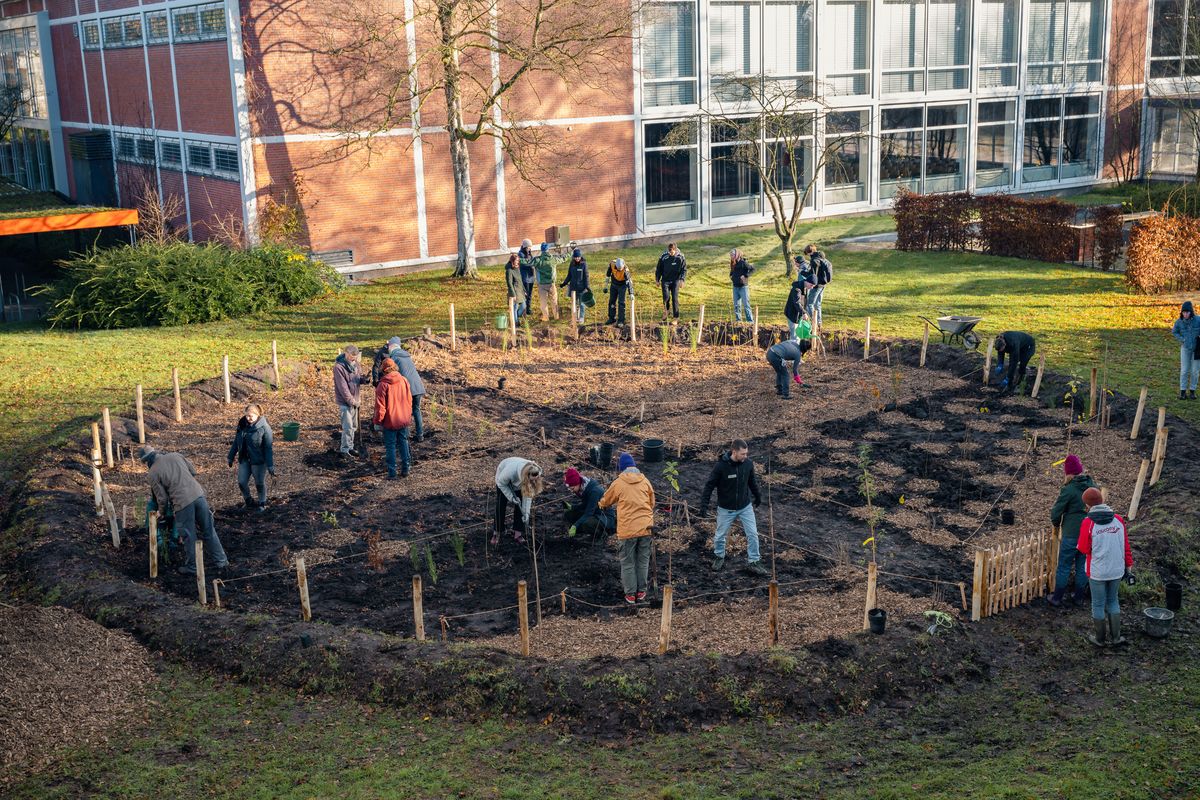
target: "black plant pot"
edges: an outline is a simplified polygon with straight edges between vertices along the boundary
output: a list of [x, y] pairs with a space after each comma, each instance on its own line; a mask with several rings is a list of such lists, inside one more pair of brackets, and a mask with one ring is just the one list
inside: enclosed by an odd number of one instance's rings
[[1013, 525], [1015, 520], [1014, 510], [1010, 508], [1001, 509], [1001, 522], [1005, 525]]
[[1177, 582], [1172, 582], [1165, 585], [1166, 608], [1172, 612], [1179, 611], [1182, 605], [1182, 597], [1183, 585]]
[[868, 619], [871, 632], [878, 635], [884, 633], [886, 625], [886, 611], [882, 609], [876, 608], [868, 611]]
[[506, 385], [506, 377], [500, 377], [497, 382], [497, 389], [503, 391]]

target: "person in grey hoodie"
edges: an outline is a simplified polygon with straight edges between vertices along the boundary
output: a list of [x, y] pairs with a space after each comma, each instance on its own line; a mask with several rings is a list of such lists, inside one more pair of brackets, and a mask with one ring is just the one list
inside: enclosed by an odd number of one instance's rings
[[359, 454], [353, 449], [355, 433], [359, 427], [360, 386], [371, 379], [359, 373], [359, 349], [354, 345], [347, 345], [336, 360], [333, 370], [333, 379], [335, 394], [335, 400], [339, 408], [342, 431], [340, 446], [340, 454], [343, 458]]
[[1180, 344], [1180, 399], [1196, 399], [1197, 380], [1200, 375], [1200, 349], [1196, 348], [1200, 340], [1200, 323], [1195, 314], [1192, 301], [1184, 301], [1181, 307], [1180, 315], [1173, 325], [1172, 334]]
[[426, 388], [409, 352], [403, 348], [400, 337], [395, 336], [388, 340], [389, 351], [388, 355], [395, 363], [399, 372], [408, 381], [412, 395], [412, 440], [418, 443], [423, 440], [423, 421], [421, 411], [421, 401], [426, 392]]
[[228, 558], [216, 533], [210, 508], [194, 467], [185, 457], [177, 453], [159, 452], [149, 445], [140, 448], [139, 459], [149, 467], [150, 494], [154, 509], [173, 508], [176, 528], [183, 536], [184, 564], [177, 570], [181, 574], [194, 575], [197, 570], [195, 562], [195, 545], [197, 524], [204, 536], [205, 552], [212, 556], [217, 570], [222, 570], [229, 566]]
[[508, 507], [510, 503], [514, 508], [512, 527], [512, 535], [517, 545], [525, 542], [523, 534], [530, 519], [533, 498], [544, 490], [544, 478], [541, 468], [533, 461], [518, 457], [510, 457], [501, 461], [496, 469], [495, 482], [497, 487], [494, 526], [490, 542], [492, 546], [498, 545], [501, 534], [505, 527]]
[[[238, 483], [246, 508], [257, 507], [258, 512], [266, 511], [267, 499], [266, 474], [275, 475], [273, 456], [273, 438], [270, 426], [257, 404], [251, 404], [246, 407], [244, 415], [240, 418], [227, 458], [228, 465], [232, 467], [236, 458], [238, 462]], [[255, 480], [258, 501], [256, 505], [252, 500], [249, 489], [249, 480], [252, 474]]]

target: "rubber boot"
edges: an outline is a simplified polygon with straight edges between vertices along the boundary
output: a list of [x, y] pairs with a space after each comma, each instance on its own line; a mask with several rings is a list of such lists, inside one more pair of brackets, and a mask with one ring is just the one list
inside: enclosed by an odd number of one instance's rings
[[1121, 613], [1109, 614], [1107, 619], [1109, 636], [1109, 644], [1112, 646], [1118, 646], [1126, 644], [1129, 641], [1121, 635]]
[[1186, 400], [1187, 398], [1187, 392], [1184, 390], [1180, 390], [1180, 400]]
[[1107, 619], [1093, 619], [1094, 627], [1094, 633], [1087, 635], [1087, 640], [1094, 645], [1098, 647], [1105, 647], [1107, 643], [1106, 641], [1108, 630], [1108, 623]]
[[1054, 607], [1059, 607], [1062, 605], [1065, 592], [1065, 587], [1060, 587], [1055, 590], [1051, 596], [1047, 598], [1047, 602]]

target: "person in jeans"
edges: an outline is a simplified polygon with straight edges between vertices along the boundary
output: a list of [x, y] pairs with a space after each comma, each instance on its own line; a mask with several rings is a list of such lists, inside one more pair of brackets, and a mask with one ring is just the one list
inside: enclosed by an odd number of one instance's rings
[[569, 490], [576, 495], [578, 501], [570, 505], [564, 517], [569, 527], [567, 533], [568, 537], [574, 537], [578, 532], [588, 536], [606, 535], [615, 529], [615, 512], [611, 509], [599, 509], [598, 504], [604, 493], [604, 487], [597, 481], [581, 474], [573, 467], [567, 469], [564, 474], [564, 483]]
[[215, 530], [212, 513], [194, 467], [189, 460], [179, 453], [160, 452], [147, 445], [139, 450], [139, 459], [147, 465], [151, 499], [154, 510], [173, 509], [176, 529], [183, 536], [184, 562], [177, 570], [180, 574], [195, 575], [197, 571], [195, 560], [195, 543], [198, 525], [204, 537], [204, 552], [212, 557], [217, 572], [228, 568], [229, 561]]
[[1180, 315], [1173, 325], [1172, 334], [1180, 344], [1180, 399], [1196, 399], [1197, 380], [1200, 375], [1200, 351], [1197, 347], [1200, 342], [1200, 322], [1195, 315], [1192, 301], [1184, 301], [1181, 307]]
[[339, 408], [342, 432], [340, 446], [340, 456], [344, 458], [351, 456], [357, 457], [358, 453], [353, 449], [355, 432], [357, 432], [360, 400], [360, 386], [370, 380], [369, 376], [361, 375], [359, 371], [360, 353], [356, 345], [347, 345], [336, 360], [333, 370], [333, 378], [336, 402]]
[[754, 271], [754, 267], [747, 262], [740, 250], [735, 248], [730, 251], [730, 278], [732, 285], [734, 314], [737, 322], [749, 322], [753, 319], [750, 306], [748, 285], [750, 274]]
[[1084, 599], [1088, 585], [1085, 568], [1085, 558], [1077, 549], [1080, 528], [1087, 514], [1083, 499], [1084, 491], [1096, 485], [1086, 473], [1078, 456], [1069, 454], [1064, 463], [1064, 484], [1050, 514], [1052, 524], [1060, 527], [1061, 541], [1053, 594], [1048, 599], [1048, 603], [1056, 607], [1060, 606], [1064, 598], [1073, 567], [1075, 576], [1075, 589], [1072, 600], [1078, 602]]
[[1006, 331], [995, 338], [994, 345], [997, 356], [996, 375], [1003, 374], [1005, 357], [1009, 360], [1006, 379], [1001, 383], [1000, 397], [1014, 394], [1025, 379], [1028, 364], [1035, 351], [1035, 340], [1030, 334], [1018, 331]]
[[567, 274], [560, 286], [567, 288], [569, 296], [573, 296], [577, 321], [581, 325], [585, 322], [586, 306], [583, 301], [583, 294], [590, 289], [587, 261], [580, 248], [574, 248], [572, 258], [567, 267]]
[[[806, 316], [805, 301], [805, 295], [807, 282], [805, 271], [801, 269], [797, 279], [791, 283], [784, 309], [784, 316], [787, 321], [790, 334], [793, 338], [797, 337], [800, 321]], [[798, 266], [802, 264], [801, 260], [797, 257], [796, 261]]]
[[[244, 414], [240, 419], [227, 458], [228, 465], [232, 467], [236, 458], [238, 462], [237, 482], [246, 508], [257, 507], [258, 512], [266, 511], [267, 499], [266, 474], [275, 475], [273, 459], [273, 438], [271, 429], [258, 404], [247, 405]], [[249, 478], [254, 477], [258, 501], [254, 504], [249, 489]]]
[[410, 471], [411, 459], [409, 445], [409, 427], [412, 421], [413, 398], [408, 382], [400, 373], [394, 360], [389, 357], [383, 361], [381, 378], [376, 390], [373, 423], [378, 429], [382, 429], [385, 449], [385, 462], [389, 479], [395, 479], [397, 474], [396, 451], [398, 442], [401, 458], [400, 478], [407, 477]]
[[535, 257], [531, 240], [526, 238], [522, 240], [521, 246], [517, 254], [521, 280], [524, 291], [525, 299], [524, 303], [526, 312], [531, 311], [534, 288], [536, 281], [536, 272], [534, 262]]
[[748, 456], [748, 445], [744, 440], [734, 439], [729, 450], [720, 456], [703, 489], [700, 508], [700, 516], [707, 516], [709, 504], [713, 491], [717, 491], [717, 513], [712, 571], [721, 571], [725, 565], [726, 537], [734, 522], [739, 521], [747, 539], [747, 572], [764, 578], [770, 574], [761, 563], [755, 509], [762, 502], [752, 460]]
[[655, 283], [661, 288], [664, 309], [663, 316], [664, 321], [668, 313], [672, 313], [675, 319], [679, 319], [679, 309], [678, 292], [683, 287], [686, 277], [686, 260], [684, 256], [678, 249], [675, 243], [671, 242], [658, 261], [655, 270]]
[[495, 475], [496, 491], [495, 516], [490, 544], [496, 546], [505, 527], [508, 506], [513, 505], [512, 536], [517, 544], [524, 544], [524, 532], [529, 522], [533, 499], [544, 491], [544, 477], [540, 466], [531, 460], [518, 457], [511, 457], [500, 461]]
[[554, 321], [559, 319], [559, 309], [556, 278], [556, 269], [555, 258], [549, 252], [549, 243], [542, 242], [540, 254], [533, 259], [541, 312], [541, 322], [547, 322], [552, 311]]
[[512, 304], [514, 318], [518, 323], [526, 310], [526, 304], [527, 294], [523, 286], [518, 254], [514, 253], [510, 257], [505, 268], [505, 276], [507, 295]]
[[[776, 373], [775, 389], [778, 395], [783, 399], [790, 399], [790, 386], [792, 382], [800, 384], [799, 370], [803, 355], [813, 347], [810, 339], [789, 339], [778, 343], [769, 348], [765, 357]], [[792, 362], [790, 377], [785, 365], [788, 360]]]
[[397, 336], [389, 339], [389, 356], [395, 364], [398, 370], [408, 383], [412, 398], [412, 424], [411, 428], [412, 440], [418, 443], [422, 442], [424, 437], [423, 420], [421, 409], [422, 399], [426, 393], [426, 388], [410, 354], [403, 346], [401, 338]]
[[815, 331], [820, 329], [822, 320], [822, 301], [825, 288], [832, 278], [832, 265], [822, 252], [818, 250], [816, 244], [808, 244], [803, 251], [808, 258], [809, 267], [806, 279], [811, 285], [806, 291], [805, 302], [808, 317], [812, 323]]
[[605, 492], [598, 504], [601, 509], [616, 507], [617, 531], [621, 555], [621, 579], [626, 603], [632, 605], [645, 600], [648, 586], [648, 575], [652, 541], [651, 537], [656, 494], [647, 478], [637, 468], [633, 458], [628, 452], [621, 452], [618, 462], [620, 473]]
[[631, 269], [627, 266], [624, 258], [614, 258], [609, 265], [605, 276], [609, 279], [608, 294], [609, 292], [607, 325], [625, 324], [626, 292], [632, 297], [633, 290]]
[[1125, 521], [1103, 502], [1103, 496], [1100, 489], [1093, 487], [1084, 491], [1083, 500], [1089, 511], [1081, 526], [1077, 549], [1086, 556], [1086, 567], [1091, 589], [1094, 632], [1088, 636], [1088, 641], [1097, 646], [1124, 644], [1126, 640], [1121, 636], [1121, 620], [1118, 591], [1122, 578], [1133, 584], [1131, 570], [1133, 563]]

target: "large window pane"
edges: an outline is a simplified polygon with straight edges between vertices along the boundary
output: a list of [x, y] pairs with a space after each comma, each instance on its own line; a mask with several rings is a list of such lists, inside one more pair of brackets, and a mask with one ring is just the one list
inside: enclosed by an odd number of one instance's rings
[[827, 154], [824, 173], [825, 180], [824, 201], [826, 205], [833, 205], [866, 201], [866, 169], [862, 158], [867, 149], [864, 137], [841, 137], [827, 146]]
[[967, 86], [969, 61], [970, 7], [968, 0], [929, 0], [928, 13], [928, 52], [927, 59], [929, 70], [928, 87], [930, 91], [963, 89]]
[[761, 23], [758, 2], [713, 3], [709, 8], [710, 31], [709, 54], [709, 66], [713, 81], [715, 94], [722, 100], [750, 100], [753, 96], [749, 86], [738, 79], [759, 75]]
[[981, 125], [978, 130], [976, 156], [976, 186], [981, 188], [1012, 185], [1012, 175], [1013, 149], [1015, 137], [1015, 127], [1012, 123], [1001, 125]]
[[865, 0], [831, 0], [823, 10], [828, 21], [827, 36], [837, 45], [829, 48], [827, 74], [828, 92], [839, 95], [854, 95], [869, 93], [869, 57], [870, 43], [868, 35], [869, 25], [870, 3]]
[[888, 32], [883, 41], [882, 61], [884, 93], [918, 92], [924, 90], [925, 0], [886, 0], [882, 6], [880, 24], [882, 29]]
[[925, 193], [960, 191], [965, 188], [965, 164], [966, 128], [949, 128], [928, 131], [926, 136]]
[[1023, 183], [1030, 183], [1054, 180], [1058, 177], [1060, 130], [1061, 119], [1056, 119], [1027, 122], [1024, 131], [1024, 158], [1022, 172]]
[[884, 199], [893, 197], [901, 187], [914, 191], [921, 191], [921, 164], [923, 147], [921, 130], [908, 132], [884, 134], [881, 138], [880, 177], [880, 196]]
[[980, 65], [979, 78], [981, 87], [1016, 86], [1017, 41], [1019, 27], [1020, 0], [983, 0], [980, 9]]
[[809, 2], [767, 2], [765, 9], [764, 32], [764, 70], [767, 75], [786, 75], [813, 72], [812, 49], [813, 3]]
[[1104, 0], [1072, 0], [1069, 5], [1069, 15], [1066, 42], [1067, 71], [1066, 82], [1071, 83], [1100, 81], [1101, 75], [1103, 50], [1104, 12]]
[[1028, 79], [1031, 84], [1061, 83], [1063, 78], [1063, 59], [1065, 51], [1066, 0], [1031, 0], [1029, 7], [1029, 18], [1027, 56], [1029, 64]]
[[1177, 57], [1182, 54], [1183, 32], [1183, 13], [1182, 0], [1155, 0], [1154, 7], [1151, 57]]
[[[673, 144], [683, 145], [672, 149], [650, 150], [645, 151], [646, 219], [648, 224], [656, 224], [692, 220], [697, 218], [697, 130], [694, 123], [667, 122], [645, 125], [645, 148], [669, 147]], [[686, 132], [684, 136], [679, 136], [680, 131]]]
[[695, 22], [695, 7], [693, 3], [652, 3], [647, 7], [642, 49], [643, 87], [643, 104], [648, 107], [696, 103]]
[[1060, 178], [1064, 180], [1094, 174], [1097, 168], [1099, 139], [1098, 134], [1098, 121], [1094, 118], [1082, 118], [1064, 120], [1062, 162]]
[[745, 145], [714, 147], [712, 151], [711, 173], [712, 187], [712, 212], [714, 216], [728, 216], [762, 212], [759, 174], [740, 149]]

